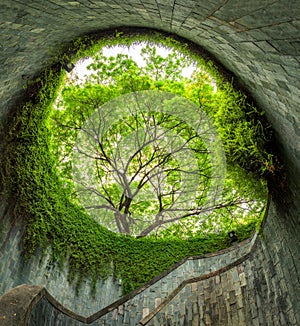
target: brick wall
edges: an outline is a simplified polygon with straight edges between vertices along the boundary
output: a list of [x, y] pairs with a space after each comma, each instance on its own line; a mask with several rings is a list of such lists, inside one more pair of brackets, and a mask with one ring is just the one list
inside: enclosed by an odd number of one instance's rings
[[[22, 248], [20, 241], [22, 230], [21, 226], [11, 226], [11, 220], [8, 215], [2, 221], [0, 239], [2, 244], [1, 248], [0, 263], [0, 295], [17, 286], [23, 284], [30, 284], [34, 285], [45, 286], [51, 295], [62, 304], [76, 313], [87, 317], [118, 300], [121, 296], [121, 287], [110, 278], [105, 281], [99, 280], [97, 286], [96, 299], [91, 298], [89, 281], [85, 280], [77, 296], [76, 294], [75, 285], [68, 282], [68, 268], [66, 265], [62, 270], [57, 266], [53, 266], [49, 264], [50, 255], [46, 255], [42, 258], [40, 253], [28, 261], [24, 261], [22, 257]], [[155, 299], [163, 300], [182, 282], [187, 278], [193, 277], [211, 272], [223, 267], [231, 263], [236, 259], [246, 254], [252, 248], [252, 242], [248, 240], [239, 245], [217, 253], [198, 258], [194, 257], [185, 259], [155, 282], [147, 287], [140, 296], [134, 299], [140, 304], [142, 310], [144, 306], [144, 301], [149, 302], [150, 306], [148, 308], [154, 308], [154, 303]]]
[[[197, 280], [189, 283], [161, 310], [153, 317], [147, 325], [208, 325], [217, 326], [226, 325], [231, 326], [262, 325], [266, 326], [299, 325], [299, 300], [291, 295], [290, 288], [291, 278], [296, 276], [292, 261], [290, 265], [290, 275], [287, 275], [287, 269], [278, 262], [274, 262], [276, 248], [271, 251], [265, 238], [258, 240], [257, 247], [247, 259], [228, 270], [209, 278]], [[295, 289], [300, 290], [299, 284], [294, 283]], [[266, 234], [269, 229], [268, 224], [265, 229]]]
[[[232, 248], [216, 255], [210, 255], [206, 257], [190, 259], [178, 266], [149, 287], [123, 302], [116, 303], [103, 313], [99, 312], [85, 321], [94, 325], [169, 325], [244, 326], [254, 325], [267, 326], [298, 325], [299, 319], [299, 299], [292, 294], [300, 290], [299, 283], [294, 280], [298, 278], [292, 255], [288, 257], [289, 263], [288, 268], [280, 263], [280, 258], [282, 247], [273, 244], [270, 251], [269, 237], [275, 236], [274, 232], [273, 207], [270, 207], [270, 218], [266, 221], [262, 235], [253, 237], [253, 239], [237, 248]], [[83, 325], [83, 323], [62, 313], [56, 306], [44, 298], [34, 309], [31, 314], [30, 325], [55, 325], [60, 322], [66, 325]], [[276, 232], [281, 232], [277, 228]]]
[[[300, 9], [298, 1], [288, 1], [184, 0], [158, 1], [150, 0], [118, 1], [78, 0], [74, 1], [48, 0], [44, 1], [34, 0], [24, 1], [2, 0], [0, 12], [0, 64], [1, 68], [0, 81], [0, 120], [8, 113], [22, 96], [22, 88], [34, 75], [38, 74], [52, 57], [56, 49], [72, 39], [84, 34], [121, 26], [150, 27], [173, 33], [192, 41], [207, 51], [213, 56], [244, 85], [257, 102], [265, 111], [275, 130], [277, 145], [288, 173], [287, 192], [272, 203], [268, 220], [258, 254], [244, 266], [255, 279], [260, 280], [259, 275], [266, 274], [267, 289], [275, 288], [282, 293], [288, 293], [288, 297], [283, 296], [277, 300], [268, 293], [267, 297], [255, 295], [254, 304], [269, 302], [269, 315], [278, 308], [278, 321], [269, 318], [270, 322], [289, 325], [300, 324], [298, 296], [299, 292], [299, 239], [300, 165], [299, 130], [300, 104], [299, 90], [300, 60], [300, 25], [299, 21]], [[0, 242], [0, 281], [1, 291], [5, 291], [26, 280], [38, 281], [44, 284], [52, 284], [53, 289], [64, 283], [56, 272], [46, 273], [47, 265], [45, 261], [38, 265], [39, 257], [29, 265], [22, 265], [21, 249], [19, 242], [22, 232], [22, 215], [17, 220], [13, 220], [5, 213], [6, 201], [1, 199]], [[76, 300], [72, 301], [74, 290], [71, 286], [62, 301], [69, 305], [76, 304]], [[87, 314], [99, 307], [99, 302], [90, 302], [91, 310], [86, 307], [80, 308]], [[111, 284], [112, 297], [118, 297], [118, 288]], [[251, 292], [251, 285], [247, 284], [246, 289]], [[244, 316], [255, 316], [244, 311]], [[284, 305], [282, 312], [279, 307]], [[187, 310], [189, 317], [191, 312]]]
[[[66, 307], [84, 316], [88, 316], [101, 309], [120, 298], [122, 292], [121, 288], [111, 277], [104, 281], [98, 280], [96, 287], [96, 300], [92, 300], [91, 292], [91, 288], [89, 280], [84, 280], [77, 295], [75, 284], [68, 283], [68, 265], [61, 269], [57, 266], [50, 263], [50, 255], [45, 255], [42, 257], [41, 253], [37, 253], [32, 259], [25, 261], [23, 255], [23, 249], [21, 243], [21, 238], [24, 227], [21, 223], [16, 225], [9, 215], [5, 215], [0, 221], [0, 295], [17, 286], [23, 284], [30, 284], [34, 285], [45, 286], [49, 293], [57, 299], [62, 304]], [[91, 303], [86, 304], [87, 300]]]

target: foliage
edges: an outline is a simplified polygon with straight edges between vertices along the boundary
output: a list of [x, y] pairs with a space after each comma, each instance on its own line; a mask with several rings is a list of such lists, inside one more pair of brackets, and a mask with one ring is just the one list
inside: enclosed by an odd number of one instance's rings
[[[58, 68], [46, 70], [34, 86], [40, 90], [35, 96], [30, 96], [26, 104], [10, 116], [5, 128], [5, 151], [1, 158], [1, 193], [8, 193], [15, 206], [15, 214], [23, 217], [27, 224], [24, 242], [28, 258], [39, 248], [52, 248], [53, 262], [67, 260], [70, 267], [70, 281], [76, 281], [79, 287], [82, 277], [90, 277], [95, 283], [99, 276], [104, 278], [112, 273], [117, 278], [122, 278], [124, 293], [128, 293], [187, 256], [198, 255], [219, 250], [230, 245], [226, 230], [234, 228], [240, 240], [249, 237], [257, 220], [251, 220], [245, 224], [233, 222], [230, 212], [226, 215], [226, 227], [219, 233], [215, 226], [218, 221], [218, 214], [211, 221], [211, 225], [207, 225], [208, 233], [188, 234], [186, 239], [180, 239], [175, 228], [165, 229], [165, 238], [159, 238], [154, 234], [144, 238], [133, 238], [108, 231], [87, 214], [76, 201], [72, 182], [66, 184], [66, 180], [70, 173], [71, 162], [67, 158], [74, 145], [77, 131], [96, 106], [100, 106], [112, 99], [131, 90], [158, 89], [186, 96], [205, 109], [212, 107], [209, 100], [217, 101], [207, 82], [202, 88], [203, 94], [199, 94], [192, 83], [186, 86], [176, 78], [162, 82], [159, 78], [152, 80], [146, 73], [140, 74], [136, 66], [127, 61], [126, 70], [114, 76], [115, 82], [105, 86], [91, 81], [83, 87], [79, 85], [65, 87], [62, 91], [62, 101], [68, 101], [64, 111], [52, 110], [53, 101], [61, 87], [64, 74]], [[234, 152], [234, 146], [228, 141], [227, 153], [232, 153], [232, 162], [237, 162], [244, 167], [242, 162], [247, 162], [247, 169], [260, 172], [269, 156], [260, 154], [265, 150], [263, 142], [259, 142], [256, 148], [243, 146], [241, 140], [237, 143], [240, 148], [249, 148], [255, 152], [254, 159], [255, 167], [246, 159], [249, 151]], [[238, 174], [239, 178], [230, 177], [227, 186], [243, 177], [250, 184], [256, 184], [255, 179], [248, 178], [242, 169], [232, 164], [232, 174]], [[225, 130], [221, 129], [222, 122], [221, 115], [216, 112], [214, 120], [219, 122], [219, 131], [226, 139]], [[248, 113], [248, 129], [253, 128], [254, 119]], [[94, 52], [109, 41], [105, 40], [94, 46]], [[111, 44], [122, 43], [122, 37], [111, 39]], [[62, 57], [61, 62], [73, 61], [70, 56]], [[85, 55], [87, 46], [83, 46], [79, 56]], [[263, 189], [262, 182], [258, 182], [258, 194]], [[167, 39], [163, 39], [167, 45], [177, 43]], [[124, 38], [124, 45], [134, 42]], [[232, 111], [239, 110], [240, 106], [235, 104]], [[210, 72], [216, 71], [214, 67], [207, 66]], [[57, 121], [57, 129], [53, 129], [53, 121]], [[233, 103], [240, 103], [233, 94]], [[243, 187], [244, 181], [242, 185], [233, 185], [239, 189]], [[230, 116], [226, 121], [234, 121]], [[62, 137], [58, 137], [59, 132], [63, 132]], [[228, 92], [225, 88], [223, 96]], [[198, 83], [204, 82], [199, 78]]]
[[[144, 236], [154, 231], [162, 236], [171, 235], [187, 237], [194, 235], [204, 228], [213, 230], [209, 225], [219, 225], [213, 231], [227, 229], [247, 219], [254, 219], [259, 216], [266, 197], [265, 185], [261, 180], [258, 168], [264, 168], [264, 144], [267, 139], [257, 132], [258, 128], [254, 119], [249, 122], [246, 118], [248, 104], [243, 94], [234, 91], [231, 85], [226, 83], [215, 92], [212, 86], [212, 78], [201, 65], [190, 79], [182, 77], [182, 70], [192, 61], [183, 59], [180, 54], [169, 53], [165, 58], [157, 54], [155, 45], [147, 42], [141, 50], [141, 55], [147, 65], [140, 67], [130, 56], [122, 54], [106, 57], [100, 52], [95, 56], [85, 83], [68, 84], [62, 91], [62, 97], [54, 114], [54, 124], [55, 142], [64, 153], [55, 152], [64, 163], [59, 165], [67, 179], [73, 179], [71, 154], [74, 147], [78, 153], [73, 161], [73, 167], [79, 162], [75, 181], [80, 200], [93, 217], [111, 230], [129, 234]], [[107, 124], [114, 112], [114, 107], [123, 105], [113, 100], [111, 107], [103, 104], [125, 93], [146, 89], [167, 91], [187, 98], [195, 103], [191, 113], [195, 118], [203, 109], [211, 117], [221, 136], [231, 168], [228, 173], [222, 201], [216, 202], [210, 206], [204, 205], [211, 180], [208, 150], [202, 142], [201, 137], [206, 136], [193, 133], [187, 124], [160, 113], [153, 113], [156, 101], [160, 101], [160, 110], [165, 105], [160, 93], [155, 93], [159, 99], [153, 99], [147, 112], [138, 114], [126, 105], [120, 110], [125, 117], [107, 131]], [[173, 133], [179, 135], [176, 140], [177, 148], [173, 148], [177, 156], [186, 151], [186, 147], [191, 148], [198, 161], [198, 171], [194, 171], [193, 179], [201, 175], [197, 188], [193, 189], [195, 202], [191, 203], [187, 192], [183, 191], [181, 186], [183, 176], [191, 173], [192, 160], [185, 160], [184, 170], [165, 148], [175, 143], [175, 138], [169, 136]], [[258, 186], [237, 187], [235, 179]], [[81, 144], [75, 144], [78, 129], [84, 135], [81, 139]], [[131, 103], [133, 99], [121, 97], [121, 101]], [[178, 141], [181, 136], [184, 142], [179, 146]], [[260, 149], [252, 144], [260, 142]], [[169, 222], [177, 222], [170, 227]], [[188, 103], [184, 108], [187, 114]], [[167, 137], [168, 144], [162, 140]], [[252, 111], [257, 112], [255, 108], [251, 106]], [[159, 130], [165, 130], [159, 136]], [[89, 122], [84, 124], [89, 115]], [[89, 143], [93, 138], [93, 146]], [[248, 175], [243, 169], [248, 170]]]

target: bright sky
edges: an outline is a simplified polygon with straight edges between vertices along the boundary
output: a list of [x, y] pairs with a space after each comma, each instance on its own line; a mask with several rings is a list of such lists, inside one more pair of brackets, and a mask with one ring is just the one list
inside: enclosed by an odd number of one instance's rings
[[[140, 54], [141, 50], [144, 46], [143, 44], [139, 45], [133, 45], [129, 47], [131, 48], [117, 46], [109, 48], [105, 46], [102, 50], [104, 55], [108, 57], [111, 56], [115, 56], [120, 53], [128, 55], [133, 58], [136, 63], [140, 66], [144, 66], [145, 64]], [[80, 80], [84, 80], [84, 75], [88, 74], [89, 72], [86, 67], [92, 62], [92, 57], [87, 59], [81, 60], [77, 63], [72, 71], [71, 76], [77, 75]], [[183, 77], [190, 77], [194, 70], [195, 70], [195, 66], [191, 65], [183, 70]], [[157, 54], [162, 55], [160, 56], [165, 57], [170, 53], [172, 53], [172, 50], [168, 50], [162, 47], [157, 47]]]

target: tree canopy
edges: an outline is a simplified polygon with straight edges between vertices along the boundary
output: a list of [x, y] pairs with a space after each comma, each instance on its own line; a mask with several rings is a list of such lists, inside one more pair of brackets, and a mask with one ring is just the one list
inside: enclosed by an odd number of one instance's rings
[[[76, 283], [77, 289], [85, 278], [94, 288], [108, 276], [121, 280], [124, 294], [136, 289], [184, 258], [218, 251], [231, 245], [227, 232], [235, 230], [240, 242], [249, 237], [262, 216], [267, 190], [265, 176], [276, 176], [270, 181], [274, 183], [281, 172], [278, 160], [270, 154], [268, 146], [270, 135], [262, 113], [224, 79], [213, 64], [189, 52], [190, 45], [170, 36], [146, 31], [147, 34], [123, 35], [114, 32], [106, 36], [78, 38], [51, 63], [35, 81], [29, 81], [19, 108], [11, 112], [3, 127], [4, 145], [0, 173], [0, 193], [5, 195], [13, 216], [25, 223], [26, 228], [23, 236], [24, 254], [28, 258], [41, 252], [50, 256], [50, 264], [69, 267], [69, 281]], [[150, 61], [142, 67], [129, 56], [103, 56], [98, 50], [107, 45], [141, 43], [142, 39], [151, 47], [143, 55]], [[91, 54], [95, 56], [87, 80], [81, 80], [61, 69], [68, 63]], [[157, 43], [174, 50], [167, 59], [154, 48]], [[198, 67], [192, 76], [181, 75], [183, 69], [190, 61]], [[112, 203], [108, 209], [89, 208], [88, 206], [109, 204], [106, 189]], [[179, 208], [174, 223], [163, 223], [171, 218], [175, 208]], [[125, 221], [118, 231], [115, 216]], [[137, 106], [137, 100], [148, 99], [147, 105]], [[150, 63], [163, 71], [156, 72], [148, 67]], [[156, 226], [147, 236], [143, 236], [151, 225]], [[96, 131], [93, 138], [87, 136], [91, 131]], [[161, 211], [166, 215], [160, 214], [157, 224], [155, 218]], [[94, 122], [107, 123], [108, 128]], [[176, 69], [170, 72], [173, 62]], [[182, 216], [192, 212], [196, 215]], [[223, 163], [225, 152], [226, 168]], [[130, 98], [132, 105], [126, 105]], [[113, 207], [122, 209], [113, 211]], [[99, 119], [104, 114], [106, 119]]]
[[259, 115], [258, 110], [247, 102], [245, 96], [235, 91], [229, 83], [223, 83], [215, 89], [213, 78], [199, 65], [190, 77], [183, 77], [182, 70], [194, 62], [176, 50], [164, 57], [158, 53], [155, 44], [145, 43], [140, 54], [145, 63], [142, 67], [126, 53], [107, 57], [101, 52], [94, 56], [85, 81], [78, 81], [73, 75], [61, 91], [52, 114], [51, 125], [55, 146], [53, 150], [59, 162], [58, 167], [66, 185], [74, 190], [74, 199], [82, 205], [95, 220], [112, 231], [141, 237], [151, 234], [168, 237], [188, 237], [201, 233], [231, 229], [238, 224], [259, 218], [264, 207], [266, 196], [266, 187], [262, 177], [264, 171], [272, 168], [271, 156], [264, 151], [265, 135], [259, 120], [252, 117]]

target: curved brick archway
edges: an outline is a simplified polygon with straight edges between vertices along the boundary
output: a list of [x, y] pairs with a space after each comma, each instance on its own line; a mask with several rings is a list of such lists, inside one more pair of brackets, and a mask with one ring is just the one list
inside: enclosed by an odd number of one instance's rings
[[42, 69], [56, 48], [81, 35], [103, 29], [125, 26], [139, 26], [159, 29], [177, 34], [200, 45], [214, 55], [224, 66], [235, 74], [249, 90], [257, 101], [266, 111], [269, 119], [277, 131], [282, 148], [296, 172], [296, 160], [300, 158], [298, 145], [300, 135], [299, 124], [299, 31], [300, 25], [299, 18], [300, 10], [298, 1], [240, 1], [234, 0], [194, 1], [156, 1], [152, 0], [116, 1], [81, 0], [75, 1], [54, 0], [50, 1], [21, 1], [2, 0], [0, 29], [1, 28], [1, 112], [12, 106], [27, 79]]
[[[286, 311], [294, 311], [296, 316], [290, 319], [289, 324], [293, 325], [292, 320], [300, 320], [299, 313], [300, 309], [296, 294], [299, 293], [299, 228], [300, 142], [300, 78], [300, 7], [298, 1], [270, 0], [259, 1], [233, 0], [130, 0], [126, 1], [86, 0], [67, 1], [63, 0], [2, 0], [0, 12], [0, 48], [1, 86], [0, 119], [11, 110], [22, 94], [22, 88], [30, 78], [38, 73], [52, 57], [53, 50], [81, 35], [110, 28], [124, 26], [153, 28], [173, 33], [192, 41], [211, 53], [222, 65], [236, 76], [266, 113], [276, 132], [277, 144], [288, 172], [288, 191], [284, 198], [285, 206], [272, 201], [270, 212], [265, 230], [265, 243], [274, 275], [277, 273], [277, 279], [270, 275], [270, 283], [275, 282], [277, 287], [282, 287], [282, 292], [290, 294], [286, 304]], [[281, 272], [276, 271], [279, 265]]]

